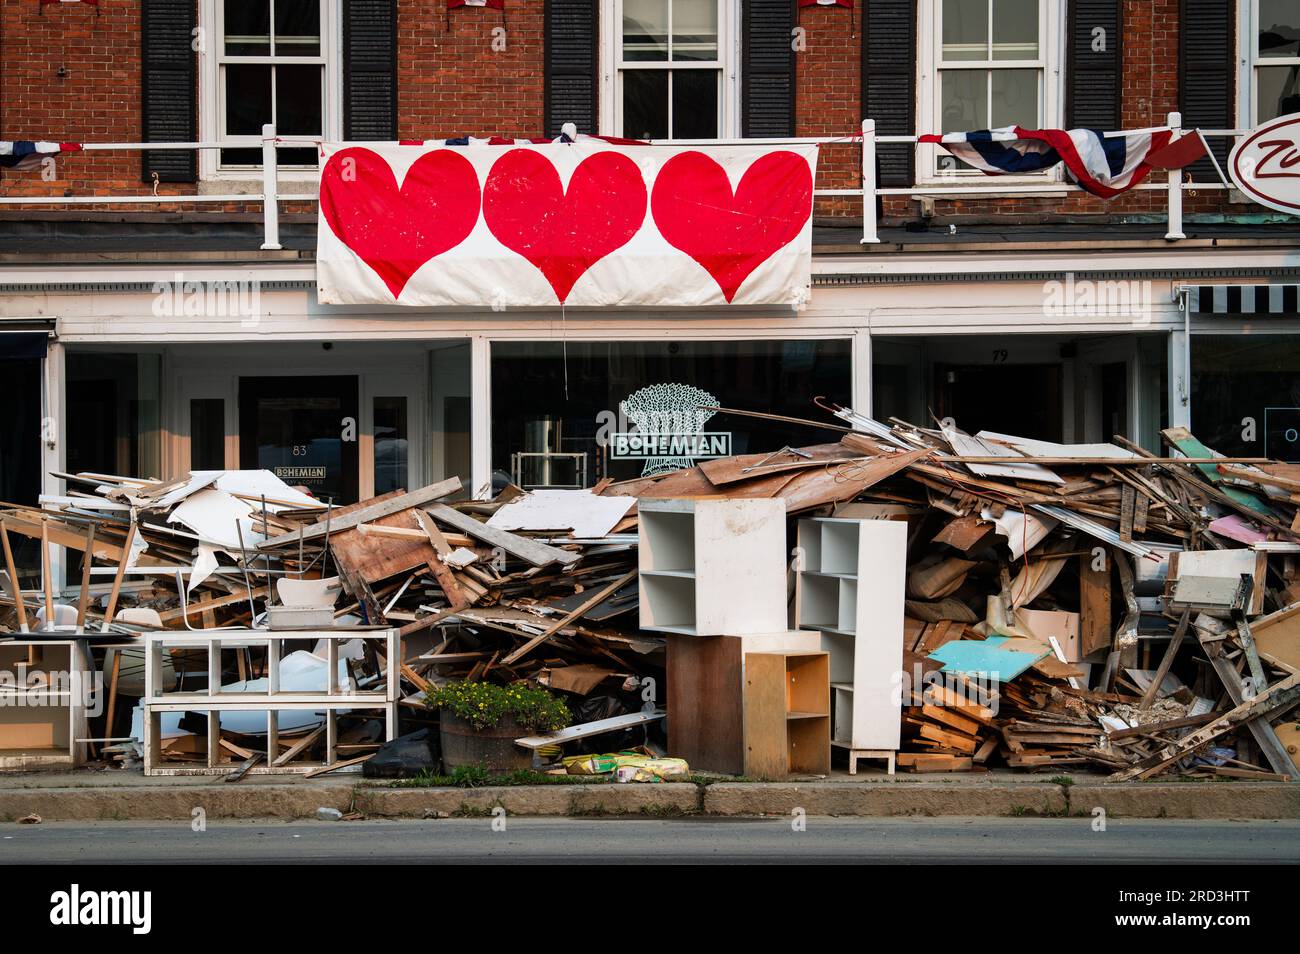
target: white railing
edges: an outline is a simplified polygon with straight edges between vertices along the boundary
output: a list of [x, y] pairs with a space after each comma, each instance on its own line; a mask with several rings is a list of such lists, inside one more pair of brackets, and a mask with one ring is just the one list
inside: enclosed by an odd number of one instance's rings
[[[996, 180], [981, 177], [966, 181], [921, 183], [905, 187], [879, 187], [876, 175], [876, 153], [878, 144], [919, 144], [919, 136], [876, 135], [874, 119], [862, 120], [859, 135], [848, 137], [801, 137], [797, 138], [689, 140], [691, 145], [838, 144], [861, 142], [862, 186], [856, 189], [814, 189], [815, 197], [854, 197], [862, 200], [862, 244], [880, 244], [875, 200], [877, 196], [901, 196], [944, 198], [967, 196], [1031, 196], [1035, 194], [1059, 195], [1078, 188], [1065, 181], [996, 184]], [[263, 210], [263, 249], [279, 249], [279, 202], [316, 202], [317, 196], [311, 193], [279, 193], [278, 149], [283, 146], [321, 145], [320, 138], [277, 136], [274, 125], [263, 125], [261, 193], [231, 194], [164, 194], [113, 196], [0, 196], [0, 205], [40, 205], [261, 203]], [[1183, 190], [1221, 190], [1229, 187], [1224, 183], [1186, 183], [1180, 170], [1170, 170], [1164, 183], [1148, 182], [1132, 187], [1135, 192], [1164, 190], [1167, 194], [1167, 240], [1176, 241], [1186, 237], [1183, 231]], [[248, 146], [246, 142], [204, 141], [180, 143], [82, 143], [82, 151], [216, 150]], [[1204, 137], [1233, 137], [1244, 134], [1238, 130], [1200, 130]], [[1174, 112], [1167, 115], [1167, 128], [1181, 135], [1181, 114]], [[651, 145], [684, 146], [684, 141], [656, 140]]]

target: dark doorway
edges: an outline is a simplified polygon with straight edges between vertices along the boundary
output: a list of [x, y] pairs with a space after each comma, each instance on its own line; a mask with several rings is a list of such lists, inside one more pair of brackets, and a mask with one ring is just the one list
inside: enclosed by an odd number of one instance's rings
[[1117, 435], [1136, 440], [1138, 435], [1129, 434], [1128, 407], [1128, 367], [1125, 361], [1107, 363], [1101, 366], [1101, 440], [1110, 441]]
[[[0, 350], [0, 373], [6, 383], [7, 403], [5, 427], [0, 428], [0, 501], [35, 506], [41, 487], [41, 358], [33, 356], [8, 356]], [[20, 578], [38, 562], [36, 542], [13, 533], [10, 538]], [[18, 355], [19, 348], [10, 348], [10, 355]], [[20, 579], [20, 585], [29, 585], [29, 581]]]
[[357, 376], [305, 376], [297, 377], [241, 377], [239, 384], [240, 442], [240, 468], [270, 470], [291, 486], [300, 487], [318, 498], [340, 504], [355, 503], [359, 492], [359, 384]]
[[1041, 440], [1057, 442], [1062, 440], [1061, 366], [1057, 364], [1021, 364], [955, 365], [935, 364], [937, 413], [940, 418], [952, 418], [960, 429], [971, 434], [984, 430]]

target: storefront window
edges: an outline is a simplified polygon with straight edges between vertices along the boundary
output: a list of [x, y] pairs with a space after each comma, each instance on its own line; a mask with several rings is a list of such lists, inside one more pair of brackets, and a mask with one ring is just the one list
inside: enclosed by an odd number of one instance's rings
[[66, 427], [67, 433], [67, 469], [74, 473], [83, 471], [149, 478], [162, 478], [160, 412], [161, 356], [157, 354], [134, 354], [83, 352], [69, 352], [66, 359], [67, 389]]
[[409, 441], [407, 419], [407, 399], [403, 396], [375, 397], [373, 405], [374, 445], [374, 491], [377, 496], [409, 487], [408, 466], [408, 455]]
[[1263, 456], [1289, 462], [1300, 462], [1300, 335], [1193, 335], [1191, 347], [1192, 369], [1191, 393], [1193, 433], [1207, 446], [1227, 456]]
[[512, 342], [492, 345], [493, 484], [499, 487], [509, 481], [525, 487], [587, 487], [606, 477], [621, 480], [691, 465], [712, 457], [767, 451], [834, 440], [834, 432], [708, 410], [709, 405], [817, 420], [826, 417], [811, 404], [817, 395], [842, 404], [850, 404], [851, 352], [848, 340], [812, 341], [664, 342]]

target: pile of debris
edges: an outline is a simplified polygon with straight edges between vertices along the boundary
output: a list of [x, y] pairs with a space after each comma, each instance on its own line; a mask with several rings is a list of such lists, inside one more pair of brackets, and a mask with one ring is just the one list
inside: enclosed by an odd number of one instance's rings
[[[781, 498], [788, 516], [837, 515], [906, 521], [908, 532], [903, 748], [897, 762], [911, 771], [971, 771], [997, 766], [1046, 771], [1087, 767], [1134, 779], [1167, 771], [1249, 778], [1296, 777], [1300, 726], [1285, 718], [1300, 701], [1300, 466], [1217, 455], [1179, 427], [1163, 431], [1167, 457], [1126, 442], [1065, 445], [999, 434], [871, 420], [848, 409], [827, 407], [842, 423], [778, 419], [837, 432], [835, 442], [717, 459], [672, 472], [576, 491], [507, 489], [492, 501], [464, 500], [459, 479], [333, 508], [261, 471], [197, 472], [171, 482], [66, 473], [67, 494], [0, 512], [7, 564], [0, 630], [56, 625], [132, 634], [158, 628], [385, 626], [400, 629], [402, 693], [408, 728], [430, 724], [423, 694], [451, 680], [524, 681], [566, 694], [580, 724], [564, 738], [581, 740], [613, 716], [646, 726], [658, 718], [639, 691], [647, 678], [663, 679], [665, 639], [638, 629], [637, 498]], [[17, 588], [9, 538], [16, 534], [39, 540], [47, 569], [54, 547], [81, 556], [79, 592], [66, 606], [48, 588], [34, 598]], [[358, 676], [376, 677], [378, 661], [366, 656], [352, 661]], [[251, 658], [233, 676], [256, 679], [262, 668]], [[378, 742], [362, 739], [356, 750], [373, 752]], [[230, 738], [244, 752], [250, 740]]]
[[696, 467], [609, 488], [643, 497], [782, 497], [791, 515], [805, 511], [906, 520], [909, 528], [905, 646], [908, 682], [899, 765], [914, 771], [955, 771], [997, 764], [1035, 771], [1084, 766], [1142, 779], [1174, 767], [1195, 774], [1261, 778], [1300, 777], [1300, 724], [1282, 719], [1300, 700], [1300, 466], [1249, 458], [1226, 458], [1205, 447], [1182, 427], [1161, 432], [1170, 456], [1157, 456], [1118, 436], [1113, 443], [1065, 445], [993, 433], [966, 434], [949, 422], [927, 429], [896, 420], [887, 425], [843, 408], [826, 408], [845, 423], [793, 422], [842, 431], [840, 442], [711, 461]]

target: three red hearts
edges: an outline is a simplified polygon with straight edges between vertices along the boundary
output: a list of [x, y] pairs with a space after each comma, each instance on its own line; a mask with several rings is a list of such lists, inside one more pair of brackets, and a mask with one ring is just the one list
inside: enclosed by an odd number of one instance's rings
[[[426, 152], [413, 163], [399, 189], [389, 163], [368, 148], [350, 147], [332, 156], [321, 176], [320, 207], [333, 233], [375, 271], [396, 298], [419, 267], [464, 242], [476, 224], [481, 207], [485, 223], [497, 241], [532, 263], [547, 278], [559, 301], [564, 303], [577, 280], [595, 263], [628, 243], [644, 223], [648, 197], [640, 168], [625, 154], [608, 150], [590, 155], [579, 164], [565, 189], [553, 164], [535, 150], [511, 149], [494, 162], [481, 193], [475, 169], [463, 155], [451, 149]], [[808, 163], [794, 152], [768, 152], [750, 165], [734, 191], [724, 168], [704, 153], [689, 151], [672, 156], [659, 170], [648, 205], [663, 239], [701, 265], [713, 278], [729, 303], [747, 277], [770, 256], [798, 236], [810, 216], [813, 181]]]

